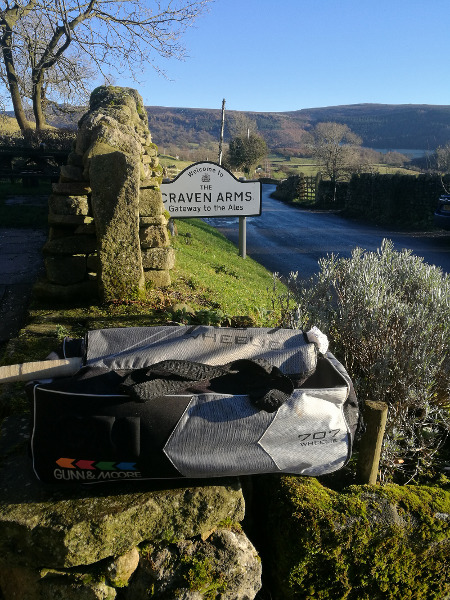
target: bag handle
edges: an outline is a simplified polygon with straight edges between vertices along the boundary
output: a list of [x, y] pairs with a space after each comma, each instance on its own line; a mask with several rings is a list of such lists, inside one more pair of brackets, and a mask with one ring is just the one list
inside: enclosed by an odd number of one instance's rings
[[19, 381], [30, 381], [34, 379], [44, 379], [58, 377], [66, 377], [74, 375], [82, 366], [82, 359], [78, 357], [64, 359], [40, 361], [36, 362], [30, 362], [0, 367], [0, 384], [5, 383]]

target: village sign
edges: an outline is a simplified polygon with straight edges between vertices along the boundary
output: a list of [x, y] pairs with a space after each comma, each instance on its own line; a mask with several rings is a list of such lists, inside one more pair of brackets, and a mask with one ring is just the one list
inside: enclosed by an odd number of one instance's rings
[[160, 185], [164, 207], [172, 218], [204, 217], [257, 216], [261, 215], [261, 194], [262, 184], [258, 181], [240, 181], [229, 171], [216, 163], [210, 162], [201, 162], [188, 166], [172, 181]]

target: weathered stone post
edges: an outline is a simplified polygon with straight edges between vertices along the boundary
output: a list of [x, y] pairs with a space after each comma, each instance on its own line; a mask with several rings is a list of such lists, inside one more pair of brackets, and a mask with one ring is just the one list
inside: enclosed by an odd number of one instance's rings
[[101, 86], [91, 94], [89, 111], [81, 118], [74, 150], [69, 156], [67, 165], [61, 168], [60, 182], [53, 185], [53, 193], [49, 201], [49, 220], [51, 227], [48, 241], [44, 248], [46, 272], [46, 280], [36, 285], [36, 294], [62, 300], [97, 295], [103, 300], [124, 299], [140, 293], [148, 282], [160, 287], [170, 285], [170, 270], [174, 265], [174, 252], [170, 246], [159, 183], [162, 179], [162, 169], [158, 162], [156, 145], [152, 144], [147, 115], [140, 95], [135, 89]]

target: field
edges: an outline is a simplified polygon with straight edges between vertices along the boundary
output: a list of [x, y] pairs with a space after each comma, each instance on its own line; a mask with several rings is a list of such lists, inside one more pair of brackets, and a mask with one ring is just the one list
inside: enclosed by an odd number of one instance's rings
[[[297, 175], [301, 173], [306, 176], [316, 176], [317, 172], [321, 170], [320, 166], [313, 158], [305, 158], [287, 157], [276, 154], [270, 154], [267, 158], [261, 160], [258, 170], [258, 175], [280, 180], [292, 175]], [[179, 159], [173, 156], [160, 155], [160, 162], [167, 170], [168, 177], [173, 178], [193, 162]], [[419, 174], [419, 171], [409, 168], [391, 166], [384, 164], [373, 164], [369, 166], [372, 172], [383, 174], [397, 174], [414, 175]], [[238, 177], [244, 174], [240, 172], [233, 173]]]
[[[293, 157], [287, 158], [280, 155], [273, 154], [268, 157], [266, 162], [269, 168], [269, 176], [276, 179], [282, 179], [290, 175], [294, 175], [302, 173], [306, 176], [315, 176], [321, 169], [314, 159], [310, 158], [297, 158]], [[371, 164], [370, 169], [374, 172], [384, 174], [403, 174], [412, 175], [419, 174], [419, 171], [402, 167], [395, 167], [383, 164]], [[263, 166], [267, 171], [267, 165]]]
[[19, 128], [16, 119], [4, 115], [0, 117], [0, 134], [9, 134], [19, 132]]
[[192, 162], [190, 161], [177, 159], [176, 157], [168, 155], [160, 154], [159, 157], [159, 162], [165, 169], [168, 177], [172, 179], [177, 176], [180, 172], [189, 166]]
[[[0, 115], [0, 135], [4, 134], [8, 134], [19, 133], [20, 129], [15, 118], [10, 117], [6, 115]], [[49, 125], [45, 128], [50, 130], [55, 129], [55, 127]], [[32, 127], [34, 127], [34, 123], [31, 123]]]

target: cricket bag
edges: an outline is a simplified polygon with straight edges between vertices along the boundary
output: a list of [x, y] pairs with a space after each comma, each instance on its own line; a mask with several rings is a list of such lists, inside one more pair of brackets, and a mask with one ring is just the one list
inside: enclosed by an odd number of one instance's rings
[[91, 331], [82, 340], [65, 339], [61, 352], [63, 357], [82, 357], [82, 366], [73, 376], [34, 382], [27, 386], [33, 406], [33, 427], [31, 445], [33, 468], [38, 478], [45, 482], [93, 482], [170, 478], [205, 478], [267, 473], [285, 473], [316, 476], [336, 471], [348, 462], [360, 420], [360, 411], [350, 378], [342, 364], [329, 352], [320, 352], [317, 343], [309, 341], [303, 331], [277, 328], [218, 328], [206, 326], [163, 326], [155, 327], [106, 329]]

